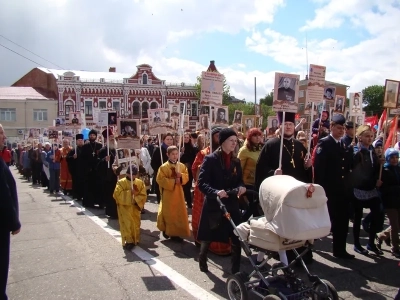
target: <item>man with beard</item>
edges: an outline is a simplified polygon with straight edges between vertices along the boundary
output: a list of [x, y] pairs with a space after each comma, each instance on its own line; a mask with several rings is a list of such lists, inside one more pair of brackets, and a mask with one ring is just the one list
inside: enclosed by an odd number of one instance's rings
[[82, 156], [82, 151], [84, 143], [84, 138], [83, 134], [76, 134], [76, 150], [72, 149], [68, 154], [67, 158], [68, 168], [72, 178], [72, 188], [73, 198], [79, 201], [83, 200], [84, 192], [84, 173], [85, 175], [84, 166], [84, 162]]
[[100, 143], [96, 142], [97, 138], [97, 131], [93, 129], [89, 133], [89, 142], [82, 147], [82, 160], [84, 163], [84, 172], [85, 176], [84, 185], [84, 191], [83, 206], [89, 208], [93, 208], [98, 198], [99, 194], [99, 189], [97, 172], [98, 158], [98, 153], [102, 146]]
[[[278, 112], [278, 119], [283, 135], [283, 144], [281, 164], [279, 166], [281, 137], [270, 138], [263, 147], [260, 154], [256, 165], [255, 178], [255, 189], [259, 190], [261, 183], [268, 177], [276, 175], [288, 175], [293, 177], [297, 180], [307, 183], [312, 182], [312, 161], [308, 155], [307, 150], [301, 142], [295, 139], [295, 114], [293, 113], [286, 112], [284, 122], [282, 125], [283, 116], [283, 112]], [[312, 253], [310, 250], [303, 258], [306, 263], [312, 262]], [[292, 251], [290, 251], [288, 257], [290, 262], [294, 257]], [[298, 251], [304, 251], [301, 247]]]
[[[105, 205], [105, 214], [109, 216], [112, 219], [117, 219], [118, 217], [116, 202], [113, 197], [113, 195], [116, 185], [118, 179], [116, 174], [114, 172], [112, 166], [116, 158], [116, 142], [114, 138], [113, 132], [110, 127], [102, 132], [102, 136], [104, 137], [105, 145], [104, 147], [100, 149], [98, 156], [99, 160], [98, 169], [98, 175], [100, 179], [101, 187], [101, 194], [99, 199], [100, 203], [99, 206], [101, 207]], [[108, 140], [106, 139], [108, 134]]]

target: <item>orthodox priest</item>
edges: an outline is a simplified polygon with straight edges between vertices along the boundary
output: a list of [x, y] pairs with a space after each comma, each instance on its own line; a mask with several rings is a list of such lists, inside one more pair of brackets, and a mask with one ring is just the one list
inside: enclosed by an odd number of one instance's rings
[[60, 165], [60, 184], [64, 194], [67, 195], [67, 194], [71, 194], [72, 190], [72, 177], [69, 170], [68, 166], [67, 157], [72, 148], [68, 139], [64, 139], [62, 144], [63, 146], [60, 150], [61, 154]]
[[281, 128], [283, 127], [283, 138], [282, 161], [281, 166], [279, 166], [279, 162], [281, 137], [276, 137], [268, 140], [261, 151], [256, 165], [255, 186], [257, 191], [260, 187], [261, 183], [268, 177], [275, 175], [289, 175], [302, 182], [312, 182], [312, 171], [311, 167], [312, 161], [308, 157], [307, 150], [302, 143], [294, 138], [295, 128], [295, 114], [286, 112], [285, 115], [285, 121], [282, 125], [283, 112], [278, 112], [278, 118]]
[[112, 167], [113, 164], [116, 159], [116, 143], [112, 129], [109, 128], [101, 132], [105, 142], [105, 146], [100, 149], [98, 156], [99, 160], [98, 169], [98, 174], [100, 181], [101, 187], [100, 185], [101, 194], [99, 198], [100, 206], [105, 206], [105, 214], [112, 219], [117, 219], [118, 217], [116, 201], [114, 200], [113, 195], [116, 185], [118, 178]]
[[73, 198], [79, 200], [77, 201], [82, 201], [84, 194], [84, 186], [85, 174], [84, 163], [82, 153], [84, 142], [84, 138], [83, 134], [77, 134], [75, 142], [76, 142], [76, 149], [72, 149], [68, 154], [66, 159], [68, 164], [68, 168], [72, 178], [72, 194]]
[[93, 129], [89, 133], [89, 142], [82, 147], [82, 159], [84, 163], [84, 191], [83, 206], [87, 208], [94, 208], [94, 204], [99, 204], [98, 201], [100, 192], [99, 183], [99, 177], [97, 176], [98, 154], [99, 150], [103, 147], [100, 143], [96, 142], [97, 138], [97, 131]]

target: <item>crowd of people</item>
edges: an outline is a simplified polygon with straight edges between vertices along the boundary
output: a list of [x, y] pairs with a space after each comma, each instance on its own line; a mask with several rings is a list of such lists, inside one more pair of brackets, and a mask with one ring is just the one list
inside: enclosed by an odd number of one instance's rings
[[[238, 272], [240, 268], [241, 250], [240, 243], [229, 222], [223, 216], [216, 199], [221, 198], [236, 225], [262, 213], [255, 198], [247, 194], [248, 190], [258, 191], [262, 182], [268, 177], [278, 175], [289, 175], [302, 182], [315, 182], [323, 187], [328, 199], [328, 208], [331, 221], [332, 249], [333, 256], [340, 259], [352, 259], [356, 256], [346, 251], [349, 221], [353, 221], [354, 253], [364, 255], [370, 252], [382, 256], [381, 245], [386, 242], [394, 256], [399, 257], [400, 196], [400, 182], [399, 151], [393, 148], [383, 149], [382, 136], [377, 136], [370, 126], [349, 122], [340, 114], [334, 115], [329, 123], [329, 113], [323, 112], [321, 121], [316, 123], [310, 137], [295, 125], [295, 114], [287, 113], [282, 124], [282, 113], [277, 113], [280, 126], [273, 137], [266, 138], [262, 131], [257, 128], [248, 129], [245, 137], [234, 124], [227, 127], [212, 126], [209, 138], [201, 132], [184, 134], [183, 138], [169, 133], [162, 135], [161, 140], [145, 136], [141, 141], [139, 165], [128, 165], [124, 170], [118, 163], [117, 142], [112, 131], [101, 133], [106, 140], [104, 146], [97, 142], [97, 131], [92, 129], [86, 142], [81, 134], [76, 136], [76, 147], [72, 148], [67, 140], [62, 140], [62, 145], [40, 144], [14, 148], [12, 153], [2, 156], [7, 165], [15, 165], [27, 180], [32, 179], [32, 184], [45, 186], [51, 193], [64, 193], [79, 201], [87, 208], [97, 207], [105, 210], [106, 216], [119, 220], [122, 239], [124, 249], [131, 249], [140, 242], [140, 220], [149, 193], [155, 193], [159, 208], [157, 218], [157, 226], [164, 238], [180, 242], [191, 235], [188, 218], [188, 209], [192, 209], [192, 233], [199, 247], [199, 270], [208, 273], [207, 256], [209, 251], [219, 254], [231, 253], [232, 273]], [[362, 245], [360, 239], [361, 226], [370, 236], [366, 245]], [[390, 227], [384, 228], [385, 215], [389, 218]], [[152, 177], [152, 181], [144, 182], [142, 174]], [[371, 212], [363, 219], [363, 211], [367, 207]], [[305, 262], [313, 261], [311, 251]], [[263, 261], [263, 253], [258, 254], [257, 261]], [[308, 143], [310, 139], [312, 144], [310, 154]], [[237, 194], [229, 193], [236, 188]], [[5, 157], [11, 157], [8, 164]]]

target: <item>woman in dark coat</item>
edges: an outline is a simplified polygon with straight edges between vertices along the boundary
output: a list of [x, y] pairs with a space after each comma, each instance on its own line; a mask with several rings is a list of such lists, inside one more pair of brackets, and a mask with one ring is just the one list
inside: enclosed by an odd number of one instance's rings
[[[208, 273], [207, 258], [208, 249], [211, 242], [219, 242], [228, 243], [230, 238], [232, 243], [232, 267], [231, 272], [234, 274], [238, 272], [240, 268], [241, 246], [238, 238], [233, 232], [233, 228], [227, 219], [223, 217], [222, 212], [216, 199], [218, 196], [230, 214], [234, 223], [239, 225], [241, 218], [239, 207], [238, 197], [246, 192], [242, 177], [242, 171], [240, 161], [232, 155], [238, 141], [235, 131], [229, 128], [225, 128], [219, 132], [219, 142], [220, 148], [205, 157], [200, 172], [198, 182], [199, 189], [205, 196], [198, 232], [197, 240], [201, 241], [199, 262], [200, 271]], [[236, 188], [240, 189], [237, 195], [228, 195], [227, 191], [231, 190]]]

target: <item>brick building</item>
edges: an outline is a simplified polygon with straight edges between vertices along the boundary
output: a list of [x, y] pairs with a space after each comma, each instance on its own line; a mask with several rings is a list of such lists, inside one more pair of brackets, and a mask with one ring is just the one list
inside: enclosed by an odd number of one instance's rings
[[155, 75], [150, 64], [142, 64], [138, 66], [135, 74], [117, 73], [115, 68], [110, 68], [108, 72], [97, 72], [62, 70], [42, 68], [35, 68], [14, 83], [12, 87], [31, 87], [49, 91], [56, 95], [58, 116], [64, 116], [67, 120], [69, 112], [78, 111], [85, 113], [87, 127], [93, 126], [93, 114], [94, 108], [101, 109], [116, 110], [119, 116], [133, 118], [147, 118], [147, 110], [157, 108], [168, 108], [170, 104], [187, 103], [187, 113], [190, 117], [189, 126], [194, 129], [198, 121], [199, 107], [195, 84], [179, 83], [167, 83]]

